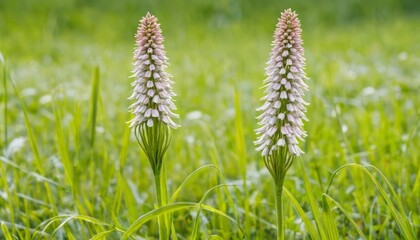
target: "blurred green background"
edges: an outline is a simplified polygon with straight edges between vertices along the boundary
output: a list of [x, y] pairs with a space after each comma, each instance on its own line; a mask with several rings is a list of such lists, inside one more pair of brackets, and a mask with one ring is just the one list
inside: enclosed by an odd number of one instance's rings
[[[142, 213], [153, 209], [153, 187], [147, 161], [132, 137], [129, 142], [127, 157], [120, 161], [126, 123], [130, 118], [127, 97], [131, 95], [131, 76], [134, 38], [139, 19], [149, 11], [159, 18], [165, 39], [165, 46], [170, 63], [168, 71], [173, 77], [181, 128], [174, 131], [174, 140], [168, 154], [168, 175], [171, 192], [191, 172], [204, 164], [217, 163], [230, 182], [241, 182], [241, 173], [238, 167], [242, 155], [247, 161], [248, 195], [240, 191], [232, 193], [239, 210], [249, 200], [255, 226], [246, 233], [257, 238], [271, 238], [274, 231], [267, 222], [275, 222], [271, 212], [273, 201], [271, 180], [253, 146], [256, 109], [264, 92], [261, 88], [273, 33], [280, 13], [287, 8], [295, 10], [301, 19], [310, 90], [307, 96], [309, 121], [305, 127], [309, 136], [302, 146], [306, 153], [303, 158], [318, 197], [324, 191], [332, 171], [343, 164], [352, 162], [375, 165], [388, 177], [399, 194], [419, 233], [420, 191], [420, 139], [419, 124], [420, 118], [420, 0], [398, 0], [368, 1], [362, 0], [274, 1], [216, 0], [202, 1], [174, 0], [160, 1], [62, 0], [58, 1], [0, 0], [0, 52], [5, 63], [7, 79], [13, 81], [27, 108], [45, 166], [47, 177], [59, 182], [64, 179], [53, 108], [58, 106], [63, 116], [62, 124], [66, 137], [71, 160], [75, 162], [85, 200], [93, 204], [86, 213], [117, 225], [105, 203], [115, 194], [118, 171], [122, 173], [131, 188], [121, 196], [127, 207], [115, 213], [123, 226], [129, 225]], [[379, 238], [399, 238], [388, 211], [376, 205], [378, 193], [367, 181], [353, 181], [362, 177], [357, 172], [338, 177], [333, 186], [333, 196], [354, 214], [355, 219], [367, 223], [363, 229]], [[0, 92], [1, 106], [0, 142], [3, 154], [24, 169], [34, 169], [30, 144], [11, 148], [10, 143], [26, 134], [21, 108], [9, 83], [7, 126], [3, 117], [5, 97], [4, 87]], [[55, 213], [32, 203], [24, 209], [24, 203], [16, 204], [1, 197], [0, 219], [10, 222], [10, 208], [15, 210], [17, 223], [33, 228]], [[92, 161], [89, 148], [88, 116], [92, 68], [99, 66], [101, 83], [97, 124], [97, 140]], [[4, 173], [15, 192], [46, 202], [41, 183], [6, 165]], [[308, 208], [299, 172], [292, 167], [285, 183], [306, 210]], [[196, 200], [216, 182], [204, 176], [182, 196], [182, 200]], [[58, 210], [62, 212], [75, 212], [69, 192], [57, 190]], [[304, 230], [300, 229], [291, 208], [286, 210], [289, 233], [305, 237]], [[245, 153], [238, 153], [236, 129], [238, 116], [242, 118]], [[353, 236], [354, 231], [347, 228], [348, 223], [340, 217], [342, 236]], [[191, 221], [178, 215], [178, 223], [186, 233], [190, 230], [183, 223]], [[235, 95], [240, 97], [241, 113], [236, 112], [234, 104]], [[154, 232], [153, 224], [141, 234]], [[91, 172], [83, 171], [92, 166], [96, 168]], [[218, 207], [219, 197], [211, 202]], [[221, 227], [214, 223], [209, 229]]]

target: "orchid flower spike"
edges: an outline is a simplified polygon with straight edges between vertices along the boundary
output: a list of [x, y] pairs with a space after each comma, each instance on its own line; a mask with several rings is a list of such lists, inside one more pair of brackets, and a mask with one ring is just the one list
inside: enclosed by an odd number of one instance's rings
[[176, 109], [172, 99], [175, 95], [172, 90], [172, 82], [169, 74], [165, 72], [168, 62], [163, 43], [164, 39], [160, 27], [158, 23], [158, 19], [149, 13], [140, 20], [136, 36], [136, 44], [134, 54], [134, 68], [132, 77], [136, 80], [132, 83], [133, 88], [133, 92], [129, 99], [136, 101], [129, 107], [134, 116], [129, 127], [134, 128], [144, 123], [150, 128], [160, 122], [172, 128], [176, 128], [179, 126], [171, 119], [179, 117], [171, 111]]
[[265, 73], [269, 77], [264, 81], [266, 90], [265, 91], [266, 95], [262, 99], [265, 103], [256, 111], [262, 111], [262, 115], [258, 116], [260, 128], [256, 130], [258, 137], [257, 141], [253, 142], [257, 145], [257, 151], [260, 151], [263, 157], [269, 157], [280, 152], [283, 154], [289, 152], [288, 156], [296, 157], [304, 153], [299, 147], [299, 140], [303, 142], [307, 135], [303, 128], [303, 120], [307, 120], [305, 115], [307, 103], [303, 100], [304, 93], [309, 89], [305, 82], [306, 78], [304, 70], [305, 62], [302, 44], [300, 23], [296, 13], [290, 9], [286, 9], [281, 15], [274, 34], [273, 46]]

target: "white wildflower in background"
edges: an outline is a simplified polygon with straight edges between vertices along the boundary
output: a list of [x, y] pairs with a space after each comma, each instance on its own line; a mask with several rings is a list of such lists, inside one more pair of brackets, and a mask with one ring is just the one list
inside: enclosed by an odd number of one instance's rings
[[136, 45], [134, 53], [134, 65], [133, 76], [136, 80], [131, 84], [134, 88], [133, 93], [129, 99], [133, 99], [136, 101], [130, 106], [131, 112], [135, 115], [131, 122], [130, 127], [133, 128], [144, 123], [150, 128], [159, 121], [173, 128], [178, 128], [177, 124], [173, 122], [172, 118], [176, 118], [179, 116], [171, 112], [176, 109], [172, 99], [175, 95], [172, 90], [170, 76], [165, 70], [168, 64], [168, 59], [166, 58], [163, 43], [164, 39], [161, 32], [160, 25], [155, 17], [149, 13], [141, 19], [136, 36]]
[[303, 141], [306, 136], [303, 126], [303, 120], [307, 120], [305, 113], [307, 103], [302, 99], [304, 92], [308, 90], [308, 86], [303, 82], [306, 78], [304, 71], [305, 62], [302, 44], [300, 23], [296, 13], [289, 9], [283, 12], [275, 29], [273, 46], [266, 71], [268, 78], [264, 81], [267, 95], [261, 99], [266, 102], [256, 110], [264, 112], [257, 117], [260, 121], [261, 128], [257, 129], [258, 138], [255, 142], [258, 151], [261, 151], [262, 157], [271, 156], [277, 150], [283, 148], [287, 148], [289, 153], [293, 156], [300, 156], [303, 152], [299, 146], [299, 140]]

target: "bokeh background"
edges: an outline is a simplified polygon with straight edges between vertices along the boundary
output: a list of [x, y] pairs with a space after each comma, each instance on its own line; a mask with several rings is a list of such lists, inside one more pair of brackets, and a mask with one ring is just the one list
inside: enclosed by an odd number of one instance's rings
[[[142, 213], [153, 208], [153, 184], [147, 161], [140, 151], [134, 139], [130, 137], [127, 157], [121, 157], [126, 122], [130, 119], [127, 97], [131, 95], [131, 76], [134, 38], [139, 19], [149, 11], [159, 18], [170, 63], [168, 71], [173, 77], [181, 129], [174, 131], [174, 140], [167, 157], [169, 186], [173, 191], [188, 174], [204, 164], [217, 164], [230, 183], [242, 182], [240, 163], [247, 162], [248, 194], [239, 187], [232, 195], [239, 209], [248, 201], [255, 225], [246, 233], [257, 238], [269, 238], [274, 232], [269, 222], [276, 223], [270, 211], [274, 202], [270, 177], [253, 145], [257, 125], [255, 109], [263, 95], [262, 83], [275, 25], [282, 9], [291, 8], [297, 12], [302, 23], [308, 80], [310, 86], [307, 129], [309, 136], [303, 147], [305, 153], [303, 160], [319, 197], [324, 190], [332, 171], [341, 165], [352, 162], [375, 165], [388, 177], [399, 194], [419, 233], [420, 191], [419, 167], [420, 77], [420, 1], [416, 0], [321, 0], [315, 1], [175, 0], [135, 1], [83, 0], [0, 0], [0, 59], [5, 67], [2, 71], [15, 85], [28, 111], [44, 163], [47, 177], [59, 182], [65, 179], [57, 140], [54, 107], [60, 108], [70, 158], [75, 162], [84, 196], [94, 204], [85, 212], [107, 221], [116, 221], [102, 204], [117, 192], [118, 172], [122, 173], [129, 186], [121, 197], [126, 208], [115, 211], [122, 226], [128, 226]], [[354, 214], [355, 220], [374, 222], [373, 237], [399, 237], [385, 209], [376, 205], [378, 193], [360, 174], [350, 172], [339, 177], [333, 188], [333, 195]], [[25, 169], [33, 169], [33, 154], [27, 139], [22, 109], [9, 83], [7, 103], [8, 115], [4, 118], [6, 91], [1, 87], [1, 146], [3, 155]], [[16, 209], [16, 223], [33, 228], [55, 214], [33, 203], [25, 210], [22, 203], [15, 205], [0, 195], [0, 219], [10, 222], [10, 209]], [[46, 200], [42, 194], [43, 186], [37, 181], [5, 164], [1, 176], [18, 192], [35, 199]], [[100, 88], [94, 159], [90, 156], [88, 122], [93, 68], [100, 67]], [[184, 200], [197, 200], [218, 178], [210, 174], [198, 179], [183, 196]], [[293, 166], [285, 184], [306, 209], [307, 205], [298, 171]], [[56, 191], [59, 212], [76, 211], [66, 191]], [[288, 226], [290, 236], [306, 237], [290, 208]], [[239, 115], [242, 123], [244, 151], [238, 149], [237, 121]], [[343, 226], [341, 234], [352, 237], [352, 231]], [[192, 220], [182, 215], [177, 218], [181, 224]], [[151, 224], [142, 233], [147, 235], [155, 230]], [[219, 227], [210, 220], [207, 226], [211, 229]], [[377, 210], [377, 216], [369, 215], [369, 209]], [[239, 98], [240, 112], [235, 104], [235, 98]], [[211, 199], [217, 207], [219, 197]], [[89, 196], [89, 190], [94, 190], [94, 196]]]

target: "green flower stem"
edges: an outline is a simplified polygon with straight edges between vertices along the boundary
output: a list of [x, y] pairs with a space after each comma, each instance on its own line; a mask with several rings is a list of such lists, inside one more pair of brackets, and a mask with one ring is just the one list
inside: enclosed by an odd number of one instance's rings
[[[161, 174], [161, 191], [162, 203], [165, 207], [167, 205], [169, 201], [168, 196], [167, 184], [166, 177], [166, 168], [164, 163], [162, 163]], [[173, 224], [172, 221], [172, 214], [163, 214], [164, 218], [167, 232], [167, 236], [171, 239], [173, 239], [173, 237], [171, 235], [171, 229]]]
[[[165, 200], [165, 196], [167, 196], [166, 189], [166, 183], [165, 179], [162, 179], [161, 171], [160, 171], [154, 174], [156, 194], [156, 195], [158, 207], [162, 207], [166, 204]], [[158, 217], [159, 233], [159, 239], [162, 240], [167, 240], [169, 239], [168, 222], [166, 218], [166, 215], [161, 215]]]
[[276, 202], [277, 218], [277, 240], [284, 240], [284, 224], [283, 220], [284, 216], [283, 211], [283, 201], [282, 197], [283, 189], [283, 184], [284, 178], [282, 178], [280, 182], [275, 184], [275, 188], [276, 192], [275, 197]]

